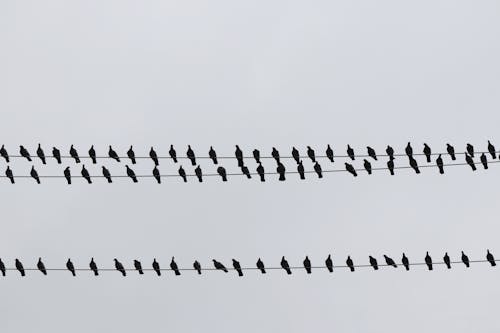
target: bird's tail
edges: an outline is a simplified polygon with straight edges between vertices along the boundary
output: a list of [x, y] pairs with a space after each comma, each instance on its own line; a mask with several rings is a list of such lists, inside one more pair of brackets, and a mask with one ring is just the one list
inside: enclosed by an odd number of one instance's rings
[[243, 160], [244, 159], [238, 159], [238, 167], [242, 167], [244, 165]]
[[22, 274], [20, 275], [24, 277], [25, 275], [25, 271], [23, 270], [20, 272]]
[[6, 276], [6, 274], [5, 270], [2, 270], [2, 275], [5, 276]]
[[261, 273], [264, 274], [266, 274], [266, 270], [265, 269], [261, 269]]
[[79, 157], [76, 157], [75, 159], [76, 163], [80, 163], [80, 161]]
[[39, 178], [36, 179], [36, 180], [39, 185], [41, 183]]
[[158, 274], [156, 275], [160, 276], [161, 275], [161, 271], [159, 270], [155, 272]]
[[392, 169], [390, 169], [390, 174], [393, 175], [394, 175], [394, 170]]
[[123, 270], [121, 272], [123, 277], [124, 276], [125, 277], [126, 276], [126, 272], [127, 271]]
[[10, 180], [12, 184], [16, 183], [14, 181], [14, 179], [13, 176]]
[[225, 174], [222, 178], [222, 179], [225, 183], [227, 181], [227, 177]]
[[410, 266], [405, 266], [405, 267], [408, 272], [410, 268], [408, 267]]
[[94, 275], [97, 276], [99, 275], [98, 270], [94, 270]]
[[139, 182], [138, 181], [136, 177], [133, 177], [133, 182], [135, 183]]
[[95, 164], [97, 163], [96, 158], [92, 158], [92, 163]]
[[288, 268], [287, 267], [286, 271], [288, 275], [291, 275], [292, 273], [290, 269]]
[[439, 167], [439, 170], [440, 174], [444, 174], [444, 168], [443, 167]]
[[279, 180], [281, 181], [285, 181], [286, 179], [284, 174], [280, 174]]
[[491, 263], [491, 266], [496, 266], [496, 262], [494, 261], [489, 262]]
[[433, 270], [433, 267], [431, 263], [429, 266], [428, 264], [428, 269], [431, 270]]
[[351, 272], [354, 272], [355, 270], [355, 268], [354, 267], [350, 267]]
[[73, 276], [76, 276], [76, 273], [73, 269], [71, 272]]
[[184, 175], [183, 180], [185, 182], [187, 182], [187, 179]]
[[177, 276], [181, 275], [180, 271], [179, 270], [175, 270], [175, 275]]
[[430, 163], [431, 162], [431, 158], [430, 155], [428, 155], [426, 161], [427, 159], [427, 163]]
[[87, 180], [89, 184], [92, 184], [92, 181], [89, 177]]
[[228, 272], [227, 268], [223, 268], [223, 270], [225, 273], [229, 273]]
[[112, 183], [112, 180], [109, 176], [108, 181], [108, 183]]
[[192, 165], [192, 166], [196, 166], [196, 161], [194, 157], [191, 161]]
[[261, 182], [265, 182], [265, 178], [263, 174], [259, 176], [261, 177], [260, 178]]
[[71, 185], [71, 179], [68, 179], [68, 184]]
[[200, 269], [199, 271], [198, 269], [198, 274], [201, 275], [202, 274]]
[[418, 167], [416, 167], [415, 170], [416, 173], [419, 174], [420, 174], [420, 171]]
[[142, 274], [140, 275], [144, 274], [143, 270], [139, 270], [139, 274]]
[[304, 180], [305, 178], [305, 174], [301, 173], [300, 175], [300, 179]]
[[240, 270], [238, 270], [238, 274], [241, 278], [243, 276], [243, 272]]
[[330, 267], [328, 267], [329, 272], [333, 272], [333, 267], [328, 266]]
[[319, 173], [318, 176], [319, 178], [323, 178], [323, 177], [322, 173]]

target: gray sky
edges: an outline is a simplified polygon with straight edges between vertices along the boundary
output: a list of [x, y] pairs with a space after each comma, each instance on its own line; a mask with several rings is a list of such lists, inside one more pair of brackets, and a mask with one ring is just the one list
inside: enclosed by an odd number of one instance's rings
[[[401, 152], [409, 139], [418, 150], [425, 141], [437, 152], [449, 141], [461, 152], [468, 141], [485, 150], [488, 138], [499, 146], [500, 89], [500, 4], [496, 1], [422, 1], [415, 3], [396, 1], [314, 2], [286, 1], [48, 1], [0, 1], [0, 79], [1, 141], [13, 154], [22, 143], [33, 152], [40, 141], [48, 153], [54, 144], [66, 152], [72, 142], [83, 154], [93, 143], [99, 153], [105, 154], [109, 143], [123, 154], [133, 143], [137, 154], [146, 154], [152, 144], [164, 156], [172, 143], [184, 154], [188, 143], [202, 156], [212, 144], [220, 155], [233, 154], [236, 143], [248, 154], [256, 147], [268, 155], [273, 145], [283, 152], [310, 145], [321, 151], [330, 142], [336, 154], [344, 153], [348, 142], [361, 153], [368, 144], [381, 153], [389, 143]], [[253, 265], [260, 255], [267, 265], [277, 265], [284, 254], [294, 266], [301, 263], [306, 253], [319, 266], [330, 252], [336, 264], [343, 264], [349, 253], [357, 264], [367, 264], [369, 253], [380, 260], [385, 253], [399, 260], [404, 250], [412, 261], [422, 261], [427, 250], [438, 261], [447, 250], [455, 261], [463, 248], [472, 259], [483, 259], [487, 247], [500, 258], [497, 200], [498, 164], [473, 174], [468, 167], [448, 168], [444, 177], [434, 169], [424, 169], [418, 177], [410, 170], [399, 170], [394, 178], [383, 172], [355, 178], [343, 173], [301, 181], [293, 174], [285, 184], [272, 179], [265, 183], [233, 176], [227, 184], [214, 177], [201, 184], [168, 178], [160, 187], [150, 178], [133, 185], [128, 179], [118, 179], [111, 187], [98, 178], [91, 187], [78, 179], [70, 188], [63, 179], [48, 179], [39, 187], [30, 179], [19, 179], [15, 187], [1, 180], [2, 221], [0, 255], [10, 267], [17, 256], [29, 267], [42, 255], [47, 267], [62, 267], [69, 256], [77, 267], [86, 267], [92, 255], [100, 266], [111, 267], [115, 256], [130, 268], [133, 259], [141, 259], [147, 267], [155, 256], [165, 268], [173, 255], [184, 268], [197, 259], [206, 267], [214, 257], [228, 264], [234, 256], [245, 266]], [[2, 280], [0, 310], [4, 332], [52, 331], [61, 332], [168, 330], [178, 332], [304, 332], [420, 332], [425, 331], [498, 332], [500, 324], [493, 319], [500, 300], [499, 270], [477, 263], [469, 271], [461, 264], [448, 271], [439, 266], [432, 273], [419, 266], [408, 272], [401, 269], [316, 272], [309, 276], [300, 270], [289, 277], [281, 270], [264, 275], [251, 271], [243, 278], [211, 271], [200, 277], [188, 271], [180, 277], [130, 274], [125, 280], [113, 271], [96, 278], [86, 271], [73, 278], [66, 272], [50, 272], [48, 277], [32, 271], [22, 280], [15, 271]], [[68, 164], [76, 175], [81, 168], [67, 159], [61, 168], [52, 159], [45, 169], [36, 161], [40, 175], [60, 174]], [[86, 167], [95, 175], [104, 164], [115, 173], [124, 173], [124, 165], [106, 160]], [[28, 174], [32, 164], [19, 159], [10, 164], [16, 175]], [[170, 161], [161, 161], [161, 173], [176, 173], [177, 167]], [[151, 172], [152, 162], [147, 160], [134, 167], [137, 173]], [[322, 160], [323, 169], [344, 168], [342, 159], [333, 164]], [[236, 161], [224, 161], [227, 170], [236, 170]], [[213, 172], [215, 167], [203, 161], [204, 172]], [[264, 167], [274, 169], [276, 165], [269, 160]]]

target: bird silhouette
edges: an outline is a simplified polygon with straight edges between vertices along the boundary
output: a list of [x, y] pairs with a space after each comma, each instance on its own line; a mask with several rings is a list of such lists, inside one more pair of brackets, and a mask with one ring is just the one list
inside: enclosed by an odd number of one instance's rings
[[160, 275], [161, 277], [161, 272], [159, 263], [155, 260], [157, 259], [155, 257], [154, 260], [152, 264], [153, 269], [159, 277]]
[[311, 262], [307, 255], [303, 262], [304, 267], [307, 273], [307, 274], [311, 274]]
[[244, 175], [247, 175], [245, 176], [249, 179], [251, 179], [251, 175], [249, 170], [247, 166], [243, 165], [242, 167], [241, 165], [241, 170]]
[[40, 142], [38, 145], [37, 152], [37, 156], [39, 157], [43, 164], [46, 164], [46, 160], [44, 152], [42, 148], [41, 147]]
[[452, 160], [456, 160], [455, 152], [454, 147], [447, 143], [447, 151], [449, 155], [450, 155]]
[[61, 154], [59, 150], [55, 147], [53, 147], [52, 152], [53, 157], [55, 158], [58, 164], [61, 164], [62, 163], [61, 158]]
[[243, 276], [243, 272], [240, 264], [237, 260], [233, 259], [232, 260], [233, 268], [237, 271], [239, 276], [241, 277]]
[[431, 161], [431, 148], [425, 143], [424, 142], [424, 146], [423, 153], [424, 153], [426, 157], [427, 163], [430, 163]]
[[440, 174], [444, 174], [444, 164], [440, 153], [438, 157], [436, 160], [436, 165], [438, 166], [439, 172]]
[[280, 161], [280, 155], [278, 150], [274, 147], [273, 146], [271, 156], [275, 159], [278, 164]]
[[469, 143], [467, 143], [466, 148], [467, 153], [473, 158], [474, 158], [474, 149], [473, 145], [472, 145]]
[[172, 159], [173, 159], [174, 163], [177, 163], [178, 159], [177, 161], [177, 155], [175, 150], [172, 144], [170, 147], [169, 154]]
[[176, 276], [182, 275], [181, 274], [178, 267], [177, 263], [175, 262], [174, 257], [172, 257], [170, 265], [170, 267], [174, 272]]
[[406, 256], [404, 252], [402, 258], [402, 263], [406, 270], [409, 271], [410, 267], [409, 260], [407, 256]]
[[492, 253], [488, 250], [487, 249], [487, 253], [486, 257], [487, 261], [492, 265], [490, 266], [496, 266], [496, 262], [494, 257]]
[[196, 159], [195, 154], [190, 145], [188, 145], [188, 149], [186, 153], [186, 155], [190, 160], [192, 165], [195, 166], [196, 164]]
[[333, 262], [331, 258], [331, 257], [330, 253], [325, 261], [325, 264], [329, 272], [333, 272]]
[[0, 155], [4, 158], [7, 163], [9, 163], [10, 159], [9, 160], [9, 155], [4, 145], [2, 145], [2, 147], [0, 149]]
[[113, 150], [111, 144], [109, 147], [108, 156], [113, 159], [117, 161], [118, 162], [120, 162], [120, 159], [117, 153]]
[[376, 259], [374, 257], [370, 256], [369, 255], [369, 260], [370, 264], [373, 268], [374, 270], [378, 270], [378, 263]]
[[484, 169], [488, 169], [488, 163], [486, 155], [483, 152], [480, 157], [481, 162], [484, 168]]
[[27, 160], [31, 162], [32, 160], [30, 154], [27, 149], [23, 146], [21, 144], [20, 149], [20, 154], [21, 156], [26, 158]]
[[370, 176], [372, 173], [372, 168], [371, 164], [368, 160], [364, 159], [364, 167], [365, 169], [368, 173]]
[[225, 272], [226, 273], [228, 273], [228, 271], [226, 267], [221, 263], [214, 259], [213, 260], [212, 259], [213, 263], [213, 264], [216, 270], [221, 270]]
[[41, 260], [41, 258], [39, 258], [39, 260], [37, 264], [37, 268], [45, 275], [47, 275], [47, 271], [45, 267], [45, 266]]
[[391, 175], [394, 175], [394, 160], [390, 159], [389, 160], [387, 163], [387, 166]]
[[266, 274], [265, 266], [261, 259], [259, 258], [256, 264], [257, 268], [261, 271], [262, 274]]
[[136, 164], [135, 152], [134, 152], [132, 144], [127, 152], [127, 155], [129, 159], [130, 159], [132, 164]]
[[182, 166], [183, 165], [181, 165], [178, 171], [178, 173], [182, 178], [184, 182], [187, 182], [187, 176], [185, 171]]
[[349, 268], [352, 273], [353, 271], [354, 273], [355, 269], [353, 261], [349, 255], [346, 261], [346, 264]]
[[345, 167], [347, 171], [353, 175], [355, 178], [357, 175], [357, 173], [355, 169], [351, 164], [347, 163], [345, 163]]
[[6, 177], [9, 178], [9, 179], [13, 185], [15, 183], [13, 173], [9, 166], [7, 166], [7, 168], [5, 172]]
[[81, 174], [83, 177], [83, 178], [87, 180], [88, 184], [91, 184], [92, 183], [91, 178], [87, 169], [86, 170], [84, 163], [82, 166]]
[[[496, 150], [493, 144], [488, 140], [488, 150], [492, 158], [492, 159], [496, 159]], [[7, 157], [7, 161], [8, 163], [8, 159]], [[1, 149], [0, 152], [1, 154]], [[3, 154], [2, 155], [3, 157]]]
[[471, 267], [470, 266], [470, 262], [468, 257], [462, 250], [461, 254], [462, 252], [461, 259], [463, 263], [464, 263], [467, 268]]
[[317, 162], [316, 162], [314, 166], [314, 169], [318, 176], [318, 178], [323, 178], [321, 165]]
[[73, 276], [76, 276], [75, 268], [71, 260], [72, 259], [68, 259], [68, 261], [66, 263], [66, 268], [70, 271]]
[[[77, 151], [74, 147], [75, 146], [71, 145], [70, 150], [70, 156], [74, 159], [76, 163], [80, 163], [80, 159]], [[58, 161], [60, 164], [59, 160]]]
[[200, 182], [202, 182], [203, 181], [202, 176], [203, 178], [201, 167], [198, 165], [195, 169], [195, 174], [199, 181]]
[[388, 145], [386, 149], [386, 153], [390, 160], [394, 160], [394, 149], [390, 146]]
[[278, 162], [277, 171], [277, 172], [279, 175], [279, 181], [284, 181], [286, 180], [285, 175], [286, 170], [284, 165], [280, 162]]
[[89, 264], [90, 269], [92, 270], [95, 276], [98, 276], [99, 275], [97, 266], [94, 260], [94, 258], [91, 258], [91, 262]]
[[262, 162], [258, 162], [259, 165], [258, 166], [256, 170], [260, 177], [261, 182], [265, 182], [265, 172], [264, 168], [261, 163]]
[[413, 168], [416, 173], [416, 174], [420, 174], [420, 170], [419, 169], [418, 164], [415, 158], [411, 157], [409, 157], [409, 163], [412, 168]]
[[405, 149], [405, 152], [408, 157], [412, 157], [413, 155], [413, 147], [412, 149], [411, 145], [409, 141]]
[[71, 174], [69, 166], [64, 169], [64, 176], [66, 179], [68, 184], [70, 185], [71, 183]]
[[327, 145], [326, 154], [327, 157], [333, 164], [334, 160], [334, 153], [332, 149], [329, 144]]
[[6, 269], [5, 265], [1, 259], [0, 260], [0, 271], [2, 272], [2, 276], [6, 276]]
[[314, 163], [316, 162], [315, 155], [315, 151], [309, 146], [307, 146], [307, 152], [308, 156], [312, 161]]
[[215, 165], [217, 165], [218, 164], [216, 151], [214, 150], [212, 146], [210, 146], [209, 155], [209, 156], [212, 160]]
[[446, 252], [443, 258], [443, 260], [448, 269], [451, 269], [451, 261], [449, 256], [447, 252]]
[[96, 157], [96, 153], [93, 145], [92, 145], [88, 152], [93, 164], [96, 164], [97, 162]]
[[388, 266], [393, 266], [391, 267], [397, 268], [397, 266], [394, 260], [386, 255], [384, 255], [384, 257], [385, 261]]
[[467, 154], [465, 154], [465, 159], [467, 163], [471, 168], [474, 171], [476, 171], [476, 167], [474, 162], [471, 156]]
[[141, 275], [144, 274], [142, 267], [142, 265], [140, 261], [136, 260], [134, 260], [134, 266], [135, 268]]
[[25, 271], [22, 263], [16, 258], [15, 261], [15, 265], [17, 270], [20, 272], [21, 276], [25, 277]]
[[432, 262], [432, 258], [430, 256], [428, 252], [426, 253], [425, 262], [428, 268], [428, 270], [433, 270]]
[[222, 181], [225, 182], [227, 181], [227, 174], [225, 168], [221, 166], [220, 165], [217, 169], [217, 173], [222, 177]]
[[244, 164], [243, 159], [243, 153], [239, 146], [237, 145], [236, 144], [235, 156], [237, 160], [239, 168], [240, 166], [241, 168]]
[[288, 275], [291, 275], [292, 273], [289, 265], [287, 261], [283, 255], [280, 265], [281, 263], [281, 267], [286, 271]]
[[161, 184], [161, 177], [160, 172], [156, 165], [155, 166], [152, 172], [154, 177], [158, 183], [159, 184]]
[[347, 147], [347, 152], [348, 156], [352, 159], [350, 160], [355, 160], [355, 156], [354, 151], [349, 144]]
[[297, 167], [297, 170], [299, 174], [300, 178], [301, 179], [305, 179], [305, 172], [304, 167], [302, 161], [300, 161]]
[[135, 172], [127, 165], [126, 166], [126, 170], [127, 176], [131, 178], [135, 184], [136, 183], [138, 182]]
[[112, 183], [112, 180], [111, 175], [109, 171], [106, 167], [102, 166], [102, 170], [103, 176], [107, 179], [108, 183]]
[[201, 274], [201, 265], [196, 259], [193, 264], [193, 268], [197, 271], [200, 276]]
[[116, 271], [117, 270], [123, 275], [121, 276], [126, 276], [126, 272], [123, 265], [115, 258], [114, 260], [115, 264]]
[[292, 156], [296, 162], [298, 164], [300, 160], [300, 154], [298, 150], [294, 147], [292, 149]]
[[367, 149], [368, 156], [372, 157], [375, 160], [377, 160], [377, 156], [375, 151], [372, 147], [368, 146]]
[[30, 173], [31, 177], [35, 179], [38, 184], [40, 184], [40, 179], [37, 172], [34, 167], [33, 165]]
[[256, 162], [258, 165], [260, 162], [260, 151], [256, 149], [253, 150], [253, 155]]
[[151, 147], [149, 154], [150, 158], [152, 159], [155, 164], [155, 166], [158, 166], [159, 164], [159, 162], [157, 154], [153, 147]]

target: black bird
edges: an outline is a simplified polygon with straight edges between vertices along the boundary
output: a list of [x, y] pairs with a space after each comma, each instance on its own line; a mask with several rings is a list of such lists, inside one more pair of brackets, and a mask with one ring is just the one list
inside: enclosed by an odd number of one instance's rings
[[483, 152], [482, 155], [480, 157], [481, 162], [483, 165], [484, 169], [488, 169], [488, 164], [486, 155]]
[[170, 267], [174, 272], [176, 276], [182, 275], [181, 274], [179, 270], [178, 266], [174, 260], [174, 258], [173, 256], [170, 264]]
[[157, 259], [155, 257], [154, 260], [152, 264], [152, 266], [154, 270], [158, 276], [161, 276], [161, 272], [159, 263], [155, 260]]
[[370, 256], [369, 255], [369, 260], [370, 264], [373, 268], [374, 270], [378, 270], [378, 263], [376, 259], [374, 257]]
[[235, 156], [238, 162], [238, 166], [241, 167], [244, 165], [243, 158], [243, 153], [239, 147], [240, 146], [236, 145]]
[[123, 265], [115, 258], [114, 260], [115, 264], [115, 268], [120, 272], [121, 272], [122, 276], [126, 276], [126, 272]]
[[318, 176], [318, 178], [323, 178], [321, 165], [317, 162], [316, 162], [314, 166], [314, 169]]
[[[489, 140], [488, 141], [488, 150], [491, 155], [492, 159], [496, 159], [496, 150], [494, 146], [493, 146]], [[7, 160], [8, 162], [8, 157]], [[0, 151], [1, 153], [1, 149]], [[2, 155], [3, 157], [3, 154]]]
[[348, 156], [352, 159], [350, 160], [355, 160], [354, 150], [349, 146], [351, 145], [348, 145], [347, 148], [347, 152]]
[[331, 257], [330, 253], [325, 261], [325, 264], [329, 272], [333, 272], [333, 262], [331, 258]]
[[113, 150], [111, 144], [109, 147], [108, 156], [113, 159], [114, 159], [118, 162], [120, 162], [120, 159], [117, 153]]
[[26, 158], [28, 161], [32, 161], [30, 154], [27, 149], [23, 146], [21, 144], [20, 148], [20, 152], [21, 156]]
[[387, 163], [387, 166], [389, 170], [391, 175], [394, 175], [394, 160], [390, 159]]
[[97, 266], [93, 258], [91, 258], [91, 261], [89, 265], [90, 268], [93, 272], [95, 276], [98, 276], [99, 275]]
[[111, 175], [108, 169], [103, 166], [102, 165], [102, 170], [103, 176], [107, 179], [108, 183], [112, 183], [112, 180]]
[[183, 165], [181, 165], [178, 171], [178, 173], [182, 178], [184, 182], [187, 182], [187, 178], [186, 173], [182, 166]]
[[144, 274], [142, 267], [142, 265], [140, 261], [136, 260], [134, 260], [134, 266], [135, 268], [141, 275]]
[[221, 263], [214, 259], [213, 260], [213, 264], [215, 268], [215, 269], [225, 271], [223, 272], [228, 273], [228, 271], [226, 267]]
[[194, 269], [198, 272], [199, 275], [201, 275], [201, 264], [197, 261], [196, 260], [193, 264]]
[[127, 151], [127, 155], [131, 161], [132, 164], [136, 164], [135, 152], [133, 150], [133, 146], [130, 146], [129, 150]]
[[418, 164], [415, 158], [411, 157], [409, 157], [409, 163], [410, 165], [414, 170], [418, 175], [420, 172], [418, 165]]
[[408, 157], [412, 157], [413, 155], [413, 150], [410, 143], [409, 141], [405, 149], [405, 153], [406, 153]]
[[242, 277], [243, 275], [243, 271], [242, 271], [240, 263], [237, 260], [233, 259], [232, 260], [233, 268], [237, 271], [239, 276]]
[[456, 160], [455, 152], [454, 147], [447, 143], [447, 151], [450, 156], [451, 156], [452, 160]]
[[198, 165], [196, 169], [195, 167], [195, 174], [197, 177], [199, 181], [200, 182], [204, 181], [202, 179], [202, 171], [200, 166]]
[[444, 165], [441, 155], [441, 153], [436, 160], [436, 163], [439, 169], [439, 173], [442, 174], [444, 174]]
[[289, 265], [287, 261], [283, 255], [280, 265], [281, 263], [281, 267], [286, 271], [288, 275], [291, 275], [292, 273]]
[[217, 169], [217, 173], [222, 177], [222, 181], [226, 182], [227, 180], [227, 174], [225, 168], [221, 166], [220, 165]]
[[88, 152], [93, 164], [96, 164], [97, 162], [96, 157], [96, 153], [93, 145], [92, 145]]
[[5, 147], [4, 146], [3, 144], [2, 147], [0, 149], [0, 155], [5, 159], [8, 164], [9, 162], [9, 155]]
[[260, 151], [256, 149], [253, 150], [253, 155], [256, 162], [256, 163], [260, 163]]
[[174, 163], [177, 163], [177, 155], [175, 150], [172, 144], [170, 147], [169, 154], [172, 159], [173, 159]]
[[305, 172], [304, 167], [302, 161], [300, 161], [297, 167], [297, 170], [299, 174], [300, 178], [301, 179], [305, 179]]
[[466, 148], [466, 150], [471, 157], [474, 158], [474, 147], [469, 143], [467, 143]]
[[157, 154], [153, 148], [152, 146], [149, 153], [150, 158], [154, 161], [156, 167], [157, 165], [158, 167], [159, 163]]
[[66, 264], [66, 268], [70, 271], [73, 276], [76, 276], [75, 268], [71, 260], [69, 258]]
[[5, 265], [1, 259], [0, 260], [0, 271], [1, 271], [3, 276], [6, 276], [6, 269]]
[[196, 161], [195, 154], [190, 145], [188, 145], [188, 149], [186, 153], [187, 157], [191, 160], [192, 165], [194, 166], [196, 165]]
[[25, 277], [25, 271], [22, 263], [16, 258], [15, 261], [15, 265], [17, 270], [20, 272], [21, 276]]
[[315, 157], [315, 151], [309, 146], [307, 146], [307, 152], [308, 156], [312, 161], [313, 163], [316, 162]]
[[372, 168], [371, 164], [368, 160], [364, 159], [364, 167], [365, 169], [368, 173], [370, 176], [372, 173]]
[[64, 175], [69, 185], [71, 184], [71, 174], [69, 166], [64, 169]]
[[430, 256], [428, 252], [426, 253], [425, 262], [428, 268], [428, 270], [433, 270], [432, 262], [432, 258]]
[[443, 256], [443, 260], [446, 265], [448, 269], [451, 269], [451, 261], [449, 256], [447, 252], [446, 251], [444, 258]]
[[377, 160], [376, 152], [375, 151], [372, 147], [368, 146], [367, 148], [367, 152], [369, 156], [373, 158], [375, 160]]
[[89, 184], [93, 183], [92, 182], [88, 171], [85, 167], [85, 165], [82, 165], [81, 175], [86, 179]]
[[486, 258], [491, 265], [492, 266], [496, 266], [496, 262], [494, 256], [490, 252], [488, 249], [487, 252]]
[[37, 155], [41, 160], [43, 164], [46, 164], [46, 161], [44, 152], [42, 148], [41, 147], [40, 143], [38, 144]]
[[465, 154], [465, 159], [467, 163], [471, 168], [474, 171], [476, 171], [476, 167], [474, 162], [471, 156], [467, 154]]
[[384, 257], [386, 264], [395, 268], [397, 268], [397, 266], [394, 260], [386, 255], [384, 255]]
[[251, 179], [251, 175], [249, 170], [247, 166], [243, 165], [242, 167], [241, 165], [241, 170], [243, 174], [247, 176], [248, 179]]
[[261, 163], [262, 162], [258, 162], [259, 164], [259, 165], [256, 170], [260, 177], [261, 182], [265, 182], [265, 172], [264, 168]]
[[264, 264], [260, 258], [259, 258], [256, 264], [257, 268], [260, 270], [262, 274], [266, 274], [266, 272]]
[[410, 266], [408, 257], [403, 253], [402, 259], [402, 263], [406, 270], [409, 271], [410, 267], [408, 266]]
[[158, 184], [161, 184], [161, 177], [160, 172], [156, 166], [155, 166], [152, 172], [155, 179], [157, 180]]
[[292, 156], [296, 162], [298, 164], [300, 160], [300, 154], [298, 150], [294, 147], [292, 149]]
[[425, 143], [424, 142], [424, 146], [423, 153], [424, 153], [426, 157], [427, 163], [430, 163], [431, 161], [431, 148]]
[[307, 274], [311, 274], [311, 262], [308, 257], [307, 255], [303, 262], [304, 267], [307, 273]]
[[[73, 157], [76, 163], [80, 163], [80, 159], [78, 153], [75, 148], [71, 144], [70, 151], [70, 156]], [[59, 160], [58, 161], [60, 164]]]
[[40, 183], [40, 179], [37, 172], [34, 167], [33, 165], [30, 173], [31, 177], [35, 179], [36, 180], [39, 185]]
[[390, 146], [388, 145], [386, 149], [386, 153], [388, 156], [390, 160], [394, 160], [394, 149]]
[[326, 154], [327, 157], [333, 164], [334, 160], [334, 154], [332, 149], [329, 144], [327, 145]]
[[347, 163], [345, 163], [345, 167], [347, 171], [353, 175], [355, 178], [357, 175], [357, 173], [355, 169], [351, 164]]
[[461, 259], [463, 263], [464, 263], [467, 268], [471, 267], [470, 266], [470, 262], [468, 257], [462, 250], [462, 254]]
[[272, 155], [272, 156], [276, 161], [278, 163], [280, 162], [280, 158], [279, 151], [274, 147], [273, 147], [271, 155]]
[[352, 273], [353, 272], [355, 271], [355, 268], [352, 260], [349, 255], [346, 261], [346, 263]]
[[286, 180], [285, 175], [286, 170], [284, 165], [280, 162], [278, 162], [277, 171], [279, 175], [279, 179], [280, 181], [284, 181]]
[[53, 147], [52, 152], [53, 157], [55, 158], [58, 164], [61, 164], [62, 163], [61, 159], [61, 155], [59, 150], [55, 147]]
[[127, 176], [131, 178], [135, 184], [136, 183], [138, 182], [138, 181], [134, 171], [130, 168], [128, 167], [130, 166], [126, 165], [126, 170]]
[[5, 174], [10, 180], [13, 185], [15, 183], [13, 173], [9, 166], [7, 166], [7, 168], [5, 172]]
[[218, 164], [217, 157], [216, 153], [212, 146], [210, 146], [209, 155], [209, 156], [212, 160], [215, 165], [217, 165]]
[[41, 258], [39, 258], [39, 260], [37, 264], [37, 268], [45, 275], [47, 275], [47, 272], [45, 266], [41, 260]]

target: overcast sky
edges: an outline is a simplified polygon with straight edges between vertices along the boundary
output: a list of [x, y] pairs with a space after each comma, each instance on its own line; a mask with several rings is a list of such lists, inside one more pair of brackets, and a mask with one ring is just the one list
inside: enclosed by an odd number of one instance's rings
[[[66, 153], [72, 143], [83, 155], [93, 143], [99, 155], [106, 155], [109, 143], [123, 155], [132, 143], [138, 155], [146, 155], [152, 145], [163, 156], [173, 143], [183, 155], [189, 143], [198, 155], [206, 155], [211, 144], [220, 155], [232, 155], [237, 143], [248, 156], [255, 147], [268, 156], [274, 145], [285, 156], [295, 144], [303, 153], [307, 144], [323, 152], [328, 142], [341, 155], [349, 143], [361, 154], [369, 144], [381, 153], [388, 143], [401, 153], [409, 140], [418, 151], [426, 141], [435, 151], [444, 151], [447, 141], [463, 152], [467, 141], [484, 151], [488, 138], [500, 148], [500, 4], [496, 1], [312, 1], [66, 1], [0, 1], [0, 111], [1, 141], [13, 155], [22, 143], [33, 153], [40, 142], [48, 154], [54, 145]], [[62, 267], [70, 256], [77, 267], [87, 268], [92, 255], [100, 267], [113, 267], [113, 258], [119, 258], [129, 269], [136, 258], [149, 268], [154, 256], [165, 269], [174, 255], [180, 267], [190, 267], [195, 258], [208, 267], [214, 257], [228, 265], [236, 257], [245, 266], [253, 266], [259, 256], [269, 266], [277, 266], [283, 254], [292, 265], [300, 265], [306, 254], [319, 266], [330, 252], [336, 265], [343, 265], [348, 254], [356, 264], [368, 264], [368, 254], [381, 259], [386, 253], [399, 261], [404, 250], [411, 261], [422, 262], [427, 250], [439, 262], [446, 251], [457, 261], [463, 249], [471, 259], [484, 259], [487, 247], [500, 259], [498, 211], [498, 164], [473, 173], [468, 166], [448, 168], [442, 177], [435, 168], [425, 168], [419, 176], [409, 170], [397, 170], [394, 178], [384, 171], [355, 178], [345, 173], [333, 173], [320, 180], [310, 174], [305, 182], [291, 174], [284, 183], [271, 176], [266, 183], [232, 176], [226, 184], [214, 177], [200, 184], [191, 179], [186, 185], [178, 178], [164, 179], [162, 186], [147, 178], [134, 185], [129, 179], [116, 179], [112, 186], [97, 178], [91, 186], [77, 178], [71, 187], [62, 179], [43, 179], [40, 187], [31, 179], [18, 179], [15, 186], [0, 178], [1, 221], [0, 257], [11, 268], [16, 257], [32, 268], [40, 255], [48, 268]], [[264, 275], [252, 270], [240, 279], [235, 273], [205, 272], [201, 277], [189, 271], [176, 278], [172, 273], [122, 276], [116, 272], [103, 272], [97, 279], [89, 272], [79, 272], [76, 279], [67, 272], [29, 272], [23, 280], [15, 270], [0, 280], [2, 332], [105, 332], [171, 331], [176, 332], [348, 332], [499, 331], [500, 270], [483, 263], [427, 271], [424, 267], [372, 270], [315, 270], [311, 276], [300, 270], [288, 277], [281, 269]], [[46, 166], [33, 162], [41, 175], [60, 175], [67, 165], [77, 175], [82, 167], [67, 159], [61, 167], [51, 159]], [[125, 174], [124, 164], [102, 159], [94, 166], [85, 162], [91, 174], [99, 174], [103, 164], [115, 174]], [[15, 175], [28, 175], [32, 164], [18, 159], [9, 163]], [[160, 169], [163, 174], [176, 174], [178, 166], [169, 160], [161, 160]], [[148, 159], [134, 166], [137, 173], [150, 173], [154, 165]], [[322, 169], [344, 169], [342, 158], [333, 163], [321, 159]], [[203, 172], [214, 172], [216, 167], [203, 160]], [[222, 161], [228, 170], [237, 171], [236, 162]], [[275, 170], [275, 162], [266, 160], [266, 170]], [[181, 162], [190, 174], [194, 170], [185, 160]], [[248, 159], [248, 167], [254, 172], [256, 164]], [[385, 166], [385, 158], [373, 166]]]

